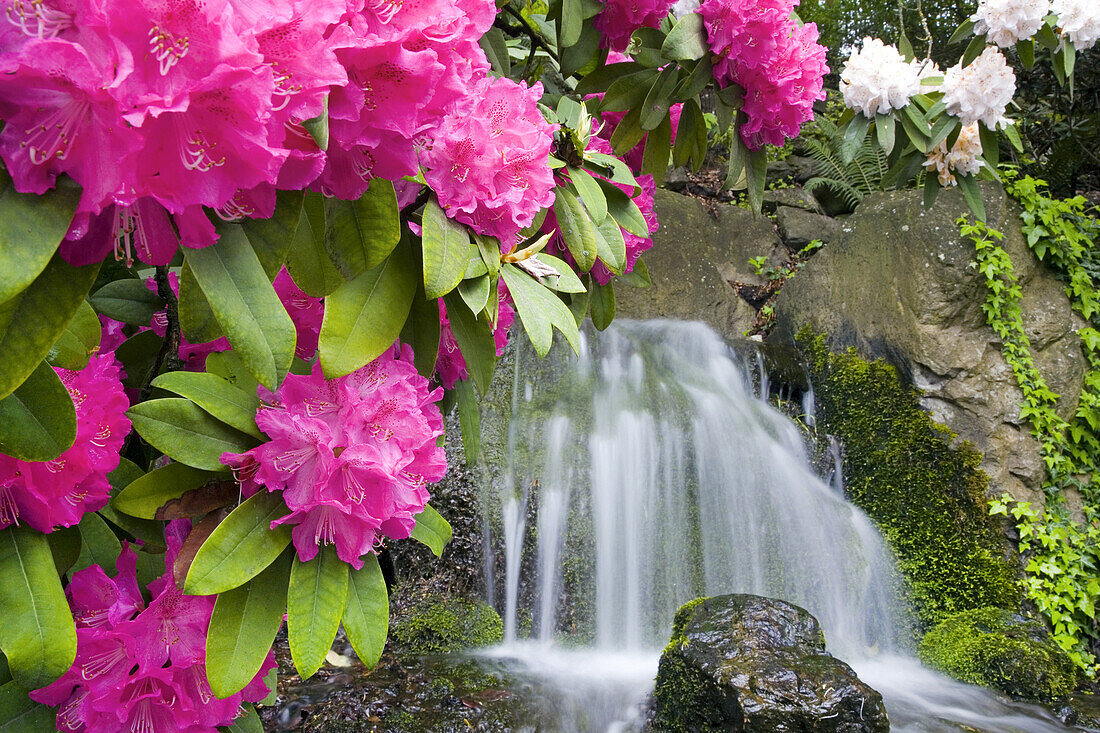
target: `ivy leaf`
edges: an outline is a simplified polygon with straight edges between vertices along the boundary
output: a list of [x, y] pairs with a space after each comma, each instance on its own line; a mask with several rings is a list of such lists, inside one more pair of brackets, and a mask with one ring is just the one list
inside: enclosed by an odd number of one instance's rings
[[52, 367], [43, 361], [15, 392], [0, 400], [0, 453], [25, 461], [48, 461], [58, 457], [73, 444], [77, 430], [77, 421], [72, 398]]
[[330, 198], [324, 199], [325, 227], [323, 242], [336, 268], [345, 279], [351, 280], [364, 272], [375, 268], [387, 258], [399, 242], [401, 234], [397, 200], [392, 182], [376, 178], [371, 181], [369, 188], [358, 200], [352, 201]]
[[426, 505], [424, 510], [415, 517], [416, 524], [410, 536], [428, 547], [436, 557], [441, 556], [443, 550], [452, 537], [452, 529], [449, 523], [430, 505]]
[[362, 662], [368, 669], [377, 664], [382, 654], [388, 633], [389, 617], [389, 604], [387, 587], [376, 555], [370, 552], [364, 559], [362, 569], [350, 571], [347, 597], [342, 622], [349, 641]]
[[0, 274], [0, 303], [4, 303], [31, 285], [51, 260], [68, 229], [80, 197], [79, 189], [60, 185], [40, 195], [17, 192], [7, 170], [0, 170]]
[[302, 680], [310, 677], [319, 669], [332, 645], [347, 603], [349, 579], [349, 566], [338, 557], [334, 545], [323, 545], [312, 560], [303, 563], [296, 555], [293, 560], [287, 599], [287, 623], [289, 644], [294, 664]]

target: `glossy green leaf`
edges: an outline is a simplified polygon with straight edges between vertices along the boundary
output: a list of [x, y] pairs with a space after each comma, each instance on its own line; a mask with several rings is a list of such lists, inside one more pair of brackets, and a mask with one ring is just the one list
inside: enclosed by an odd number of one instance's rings
[[56, 458], [73, 444], [77, 430], [77, 421], [72, 398], [52, 367], [43, 361], [13, 393], [0, 400], [0, 453], [22, 460], [33, 461], [48, 461]]
[[89, 299], [95, 310], [104, 315], [131, 325], [148, 326], [155, 313], [164, 308], [164, 302], [158, 295], [147, 287], [144, 281], [131, 278], [125, 278], [110, 282], [97, 290]]
[[69, 265], [56, 254], [30, 285], [0, 305], [0, 364], [0, 399], [11, 394], [40, 364], [83, 303], [86, 295], [98, 272], [99, 264], [76, 268]]
[[213, 312], [186, 259], [180, 273], [180, 287], [178, 299], [178, 310], [182, 335], [192, 343], [204, 343], [216, 340], [225, 336], [224, 331]]
[[593, 281], [591, 290], [590, 311], [593, 324], [598, 330], [603, 331], [610, 325], [615, 315], [616, 305], [612, 282], [603, 286]]
[[188, 492], [223, 474], [198, 469], [179, 463], [173, 462], [138, 477], [123, 488], [112, 500], [111, 504], [114, 508], [131, 516], [151, 520], [156, 519], [157, 510], [172, 500], [178, 499]]
[[599, 111], [623, 111], [632, 110], [641, 106], [655, 79], [658, 75], [657, 71], [650, 69], [645, 70], [622, 76], [610, 84], [606, 93], [600, 103]]
[[72, 573], [94, 565], [98, 565], [107, 570], [113, 568], [121, 552], [121, 545], [117, 537], [100, 515], [95, 512], [87, 512], [78, 525], [81, 538], [81, 550], [75, 563], [71, 569]]
[[25, 689], [36, 689], [50, 684], [70, 668], [76, 656], [76, 633], [71, 611], [63, 591], [46, 536], [32, 529], [23, 527], [9, 527], [0, 531], [0, 576], [5, 579], [0, 585], [0, 647], [6, 657], [14, 680]]
[[444, 298], [453, 334], [466, 363], [471, 378], [479, 391], [483, 394], [488, 390], [496, 363], [496, 349], [491, 329], [486, 319], [476, 317], [456, 293], [452, 293]]
[[[863, 114], [856, 114], [844, 130], [839, 151], [843, 162], [847, 164], [853, 160], [868, 132], [871, 120]], [[910, 109], [915, 105], [908, 105]]]
[[166, 398], [142, 402], [130, 408], [127, 412], [135, 430], [153, 447], [177, 461], [196, 468], [212, 471], [225, 470], [219, 458], [225, 452], [240, 453], [248, 450], [256, 445], [256, 440], [245, 434], [226, 425], [213, 417], [189, 400], [180, 398]]
[[660, 73], [646, 96], [642, 106], [639, 121], [642, 129], [648, 131], [654, 130], [668, 118], [672, 97], [678, 82], [678, 78], [675, 66], [671, 66]]
[[379, 661], [387, 638], [389, 621], [389, 603], [387, 587], [376, 554], [367, 553], [362, 569], [350, 571], [346, 603], [342, 620], [343, 627], [350, 643], [364, 665], [368, 668], [374, 667]]
[[561, 331], [575, 351], [579, 351], [579, 334], [576, 322], [568, 307], [551, 291], [512, 265], [506, 265], [502, 270], [502, 275], [512, 297], [524, 329], [540, 356], [545, 356], [552, 344], [552, 326]]
[[632, 287], [650, 287], [652, 283], [649, 272], [644, 260], [639, 259], [635, 263], [631, 271], [619, 277], [616, 282]]
[[207, 678], [213, 693], [221, 699], [237, 693], [252, 681], [265, 660], [283, 621], [283, 615], [286, 608], [293, 550], [286, 550], [265, 569], [245, 584], [219, 594], [216, 600], [207, 633], [206, 659]]
[[321, 546], [315, 558], [303, 563], [295, 555], [291, 571], [287, 603], [287, 623], [289, 644], [294, 665], [302, 679], [309, 678], [319, 669], [332, 645], [347, 603], [349, 566], [337, 556], [336, 547], [328, 544]]
[[422, 221], [423, 279], [426, 297], [430, 299], [441, 297], [455, 288], [463, 278], [472, 250], [470, 234], [464, 226], [448, 218], [433, 197], [425, 204]]
[[488, 273], [472, 279], [463, 280], [459, 285], [458, 292], [472, 313], [477, 314], [484, 310], [489, 301], [490, 291], [490, 281]]
[[4, 303], [29, 286], [43, 271], [54, 255], [71, 222], [80, 194], [79, 189], [59, 186], [40, 195], [17, 192], [11, 178], [6, 171], [0, 170], [0, 274], [0, 303]]
[[310, 135], [321, 150], [326, 151], [328, 147], [330, 137], [329, 130], [329, 117], [328, 110], [329, 98], [327, 94], [323, 97], [323, 105], [321, 113], [314, 117], [303, 121], [302, 126]]
[[177, 371], [162, 374], [152, 381], [153, 386], [179, 395], [192, 401], [212, 416], [234, 428], [262, 440], [266, 440], [266, 436], [256, 427], [255, 416], [261, 402], [255, 392], [246, 392], [215, 373]]
[[75, 526], [56, 529], [48, 534], [47, 538], [56, 569], [60, 575], [66, 574], [77, 561], [81, 553], [82, 545], [82, 540], [79, 528]]
[[248, 370], [241, 359], [233, 350], [221, 352], [215, 352], [208, 355], [206, 362], [206, 371], [224, 378], [239, 390], [251, 394], [256, 394], [258, 383], [255, 378]]
[[562, 9], [558, 27], [558, 36], [559, 46], [563, 48], [574, 45], [579, 40], [583, 23], [583, 19], [580, 0], [562, 0]]
[[534, 256], [539, 262], [552, 268], [557, 272], [556, 276], [543, 276], [538, 279], [543, 285], [558, 292], [573, 293], [585, 292], [585, 287], [571, 267], [566, 262], [559, 258], [545, 253], [540, 253]]
[[609, 217], [597, 227], [597, 253], [601, 262], [616, 275], [622, 274], [626, 261], [626, 247], [625, 240], [619, 225], [613, 218]]
[[695, 63], [690, 73], [680, 81], [673, 94], [673, 101], [684, 102], [695, 99], [713, 79], [713, 62], [708, 54]]
[[575, 194], [563, 185], [554, 188], [555, 196], [553, 207], [562, 239], [582, 272], [590, 270], [595, 261], [597, 253], [597, 244], [595, 234], [595, 226]]
[[968, 19], [961, 24], [952, 34], [948, 40], [947, 45], [953, 45], [962, 41], [969, 37], [973, 32], [976, 25], [976, 21], [972, 19]]
[[599, 45], [601, 38], [601, 32], [591, 23], [585, 23], [582, 27], [580, 36], [575, 44], [562, 48], [560, 55], [560, 69], [563, 76], [569, 76], [590, 65], [594, 65], [598, 60]]
[[271, 217], [264, 219], [250, 217], [242, 220], [241, 225], [269, 280], [274, 280], [287, 258], [296, 234], [302, 214], [304, 196], [302, 191], [278, 191], [276, 207]]
[[8, 681], [0, 685], [0, 733], [53, 733], [56, 729], [57, 710], [46, 706], [32, 700], [24, 689], [13, 681]]
[[428, 547], [437, 557], [441, 556], [443, 550], [452, 537], [452, 529], [449, 523], [430, 505], [426, 505], [424, 511], [415, 516], [416, 524], [410, 536]]
[[270, 528], [271, 522], [290, 513], [279, 494], [262, 491], [251, 497], [231, 512], [218, 526], [199, 549], [190, 567], [184, 585], [184, 592], [195, 595], [210, 595], [236, 588], [253, 578], [274, 562], [291, 541], [291, 527], [285, 524]]
[[285, 265], [296, 285], [309, 295], [316, 297], [325, 297], [337, 289], [345, 281], [332, 262], [324, 244], [325, 218], [323, 197], [316, 193], [308, 193], [305, 198], [302, 215]]
[[87, 365], [89, 357], [98, 351], [101, 337], [101, 324], [93, 308], [86, 301], [79, 306], [73, 317], [62, 332], [48, 354], [47, 359], [51, 365], [71, 370], [81, 370]]
[[454, 391], [456, 396], [459, 420], [466, 464], [471, 465], [476, 464], [480, 450], [480, 411], [478, 398], [474, 389], [468, 381], [461, 380], [455, 383]]
[[386, 259], [400, 240], [400, 226], [397, 200], [393, 185], [390, 181], [375, 177], [371, 182], [369, 188], [358, 200], [350, 201], [328, 197], [324, 201], [325, 220], [324, 245], [337, 269], [344, 278], [350, 280], [376, 267]]
[[415, 295], [419, 278], [413, 253], [408, 243], [402, 243], [377, 267], [344, 284], [326, 299], [325, 310], [319, 341], [320, 362], [326, 376], [332, 378], [349, 374], [377, 357], [390, 347], [400, 334]]
[[621, 77], [644, 70], [640, 64], [632, 61], [610, 64], [598, 67], [592, 72], [584, 76], [578, 83], [576, 89], [577, 94], [582, 95], [606, 91], [609, 85]]
[[619, 123], [612, 133], [610, 141], [613, 150], [618, 154], [623, 155], [638, 145], [645, 136], [645, 132], [640, 125], [640, 118], [641, 110], [639, 106], [630, 110]]
[[434, 373], [440, 338], [441, 326], [437, 301], [424, 298], [422, 286], [419, 284], [400, 337], [401, 342], [412, 346], [414, 354], [414, 364], [421, 375], [430, 378]]
[[234, 349], [257, 380], [273, 391], [288, 371], [294, 355], [296, 336], [295, 327], [275, 291], [240, 224], [223, 224], [219, 229], [219, 241], [213, 245], [199, 249], [186, 249], [185, 257], [216, 318]]
[[145, 383], [155, 363], [156, 358], [163, 344], [163, 339], [150, 329], [136, 334], [127, 339], [115, 350], [115, 356], [120, 362], [125, 373], [122, 382], [125, 387], [133, 389], [140, 389]]
[[502, 30], [494, 27], [489, 29], [479, 40], [480, 45], [490, 63], [493, 70], [500, 76], [508, 76], [511, 69], [511, 61], [506, 40]]
[[881, 150], [888, 156], [894, 150], [896, 123], [891, 115], [878, 114], [875, 119], [875, 126], [876, 140]]
[[570, 180], [576, 188], [585, 207], [594, 223], [599, 224], [603, 222], [607, 215], [607, 202], [601, 188], [591, 174], [580, 168], [570, 167], [569, 173]]
[[663, 180], [668, 168], [672, 148], [671, 141], [671, 118], [666, 116], [655, 129], [647, 134], [642, 164], [642, 173], [652, 175], [658, 186]]
[[662, 46], [662, 55], [671, 60], [678, 61], [702, 59], [709, 51], [707, 35], [702, 16], [697, 13], [689, 13], [679, 20], [667, 36]]
[[972, 175], [963, 176], [959, 175], [956, 177], [959, 189], [962, 193], [971, 211], [978, 221], [985, 221], [986, 215], [985, 209], [981, 194], [980, 188], [976, 177]]
[[636, 236], [649, 237], [649, 227], [641, 211], [631, 197], [610, 182], [600, 180], [599, 184], [603, 190], [608, 204], [608, 211], [611, 217], [615, 219], [622, 228]]
[[262, 720], [253, 706], [245, 703], [242, 707], [244, 711], [243, 717], [236, 718], [233, 725], [229, 727], [219, 727], [218, 730], [224, 733], [264, 733], [264, 729]]
[[763, 195], [766, 182], [767, 154], [765, 149], [750, 151], [747, 159], [746, 172], [748, 185], [746, 193], [752, 210], [758, 214], [762, 211]]

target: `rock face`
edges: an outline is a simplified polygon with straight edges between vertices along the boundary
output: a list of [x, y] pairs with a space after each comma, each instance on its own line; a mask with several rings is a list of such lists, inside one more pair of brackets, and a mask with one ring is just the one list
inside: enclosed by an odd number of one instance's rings
[[[994, 492], [1005, 490], [1022, 499], [1035, 500], [1044, 474], [1037, 444], [1018, 417], [1022, 396], [981, 309], [985, 299], [984, 277], [970, 264], [974, 258], [973, 244], [960, 238], [955, 220], [968, 211], [960, 193], [944, 191], [934, 208], [924, 209], [919, 191], [904, 191], [870, 195], [844, 223], [838, 236], [785, 285], [775, 305], [778, 325], [771, 338], [787, 342], [804, 324], [828, 335], [832, 349], [854, 346], [865, 358], [885, 358], [910, 382], [925, 392], [921, 405], [984, 454], [983, 468], [990, 475]], [[988, 183], [982, 189], [990, 225], [1005, 234], [1002, 244], [1010, 255], [1023, 292], [1023, 311], [1037, 366], [1053, 391], [1063, 396], [1057, 409], [1064, 417], [1073, 414], [1086, 367], [1075, 330], [1083, 324], [1072, 311], [1061, 285], [1026, 247], [1019, 225], [1018, 209], [998, 184]]]
[[824, 637], [817, 620], [805, 610], [782, 601], [741, 594], [701, 599], [685, 605], [676, 615], [672, 640], [661, 658], [655, 693], [654, 728], [659, 731], [702, 733], [713, 731], [743, 731], [847, 733], [867, 732], [884, 733], [890, 728], [880, 694], [861, 682], [848, 665], [826, 653]]

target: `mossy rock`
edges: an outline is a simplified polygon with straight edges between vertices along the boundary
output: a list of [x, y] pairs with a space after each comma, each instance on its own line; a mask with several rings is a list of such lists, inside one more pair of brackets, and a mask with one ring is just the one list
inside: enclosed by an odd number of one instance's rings
[[815, 336], [805, 329], [797, 337], [808, 366], [816, 400], [818, 434], [836, 436], [844, 446], [844, 476], [848, 498], [867, 513], [892, 548], [922, 628], [927, 629], [958, 611], [987, 607], [1017, 609], [1023, 598], [1015, 580], [1017, 570], [1008, 557], [1009, 548], [989, 513], [986, 496], [988, 477], [979, 467], [983, 457], [968, 444], [954, 445], [955, 435], [920, 408], [918, 392], [900, 382], [895, 368], [881, 360], [867, 362], [852, 349], [838, 353], [829, 352], [823, 336]]
[[503, 623], [498, 613], [485, 602], [461, 597], [453, 598], [430, 596], [400, 612], [391, 623], [390, 636], [399, 654], [412, 655], [446, 654], [499, 643], [503, 638]]
[[1064, 697], [1074, 689], [1077, 679], [1077, 670], [1071, 659], [1056, 643], [1042, 623], [999, 608], [981, 608], [962, 612], [944, 621], [927, 633], [920, 644], [919, 655], [924, 663], [962, 681], [1000, 690], [1015, 698], [1048, 702]]

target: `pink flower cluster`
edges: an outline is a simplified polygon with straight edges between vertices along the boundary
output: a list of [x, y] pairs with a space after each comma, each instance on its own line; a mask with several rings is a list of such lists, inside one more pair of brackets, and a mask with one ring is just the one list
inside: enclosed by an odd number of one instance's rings
[[323, 321], [324, 309], [323, 299], [307, 295], [294, 283], [288, 271], [283, 267], [273, 282], [274, 289], [291, 318], [296, 328], [296, 345], [295, 354], [299, 359], [307, 360], [313, 357], [318, 347], [320, 329]]
[[704, 0], [697, 11], [703, 16], [711, 50], [719, 56], [714, 66], [714, 78], [723, 86], [736, 82], [745, 92], [743, 111], [749, 120], [739, 128], [742, 139], [750, 149], [758, 149], [765, 144], [781, 146], [788, 137], [796, 137], [803, 123], [813, 118], [813, 102], [825, 98], [823, 79], [828, 70], [825, 47], [819, 44], [816, 23], [801, 25], [791, 17], [798, 0]]
[[443, 433], [443, 420], [437, 404], [443, 390], [430, 390], [428, 380], [415, 372], [411, 348], [394, 346], [375, 361], [344, 377], [326, 381], [317, 364], [310, 375], [289, 375], [275, 393], [258, 388], [265, 405], [256, 415], [257, 425], [271, 440], [242, 454], [222, 454], [222, 462], [235, 469], [245, 495], [252, 495], [261, 487], [281, 493], [291, 513], [271, 523], [293, 525], [292, 538], [300, 560], [307, 561], [315, 557], [321, 544], [334, 544], [341, 559], [360, 569], [363, 555], [373, 550], [384, 536], [396, 539], [408, 538], [429, 498], [426, 484], [440, 480], [446, 470], [446, 456], [435, 440]]
[[24, 523], [41, 532], [47, 533], [58, 527], [72, 526], [78, 523], [86, 512], [99, 510], [108, 502], [111, 488], [106, 476], [119, 464], [119, 452], [132, 425], [125, 415], [129, 403], [121, 385], [119, 370], [112, 355], [92, 355], [87, 366], [79, 371], [55, 369], [73, 400], [77, 418], [77, 433], [74, 444], [57, 458], [44, 462], [28, 462], [0, 454], [0, 528]]
[[[226, 219], [271, 216], [277, 189], [315, 188], [345, 198], [358, 198], [374, 176], [397, 180], [424, 165], [439, 196], [465, 223], [506, 238], [528, 221], [547, 197], [549, 126], [538, 117], [539, 91], [485, 78], [490, 66], [477, 42], [497, 15], [493, 0], [142, 0], [11, 0], [0, 36], [0, 115], [7, 124], [0, 136], [0, 154], [20, 191], [41, 193], [54, 186], [58, 175], [67, 174], [84, 188], [80, 203], [61, 251], [74, 265], [97, 261], [113, 249], [117, 257], [160, 265], [168, 263], [180, 244], [203, 248], [217, 239], [207, 208]], [[324, 112], [327, 94], [331, 144], [322, 152], [303, 124]], [[475, 154], [465, 146], [471, 134], [489, 136]], [[482, 205], [469, 202], [474, 195], [486, 198]]]
[[114, 733], [121, 731], [213, 733], [221, 726], [232, 725], [244, 701], [257, 702], [269, 694], [263, 678], [277, 665], [271, 652], [256, 676], [242, 691], [221, 701], [213, 695], [205, 676], [206, 635], [214, 605], [214, 597], [184, 595], [173, 582], [172, 565], [191, 523], [178, 519], [167, 526], [166, 573], [147, 586], [152, 600], [146, 605], [136, 577], [137, 554], [126, 544], [116, 563], [116, 573], [110, 578], [98, 564], [74, 573], [66, 592], [77, 626], [77, 655], [72, 667], [53, 684], [29, 693], [33, 700], [49, 706], [60, 706], [55, 723], [59, 731]]
[[624, 51], [629, 43], [632, 32], [641, 27], [659, 28], [661, 22], [670, 12], [675, 0], [605, 0], [603, 8], [594, 19], [595, 27], [601, 34], [600, 46], [610, 48], [616, 51]]
[[[443, 299], [438, 300], [441, 325], [440, 341], [436, 363], [436, 375], [444, 388], [452, 390], [457, 382], [467, 380], [469, 375], [465, 359], [459, 348], [449, 321]], [[498, 315], [493, 334], [497, 357], [501, 356], [508, 342], [508, 332], [515, 319], [515, 312], [505, 286], [501, 283], [498, 292]]]

